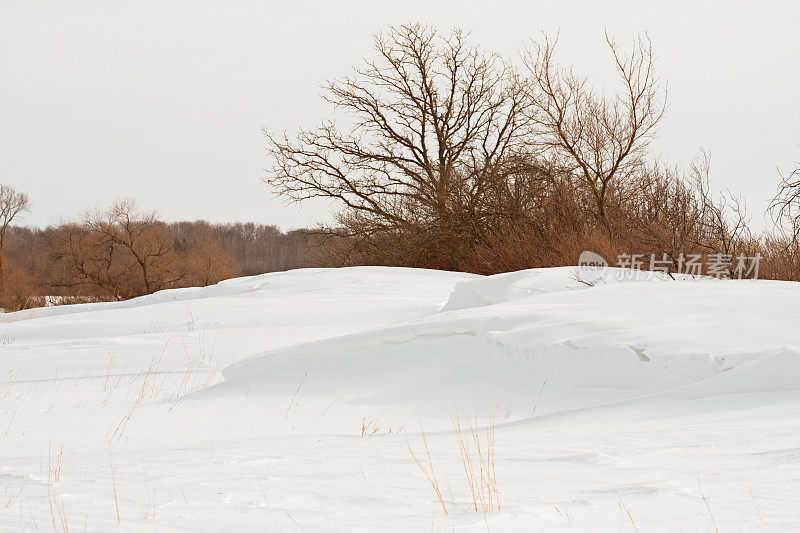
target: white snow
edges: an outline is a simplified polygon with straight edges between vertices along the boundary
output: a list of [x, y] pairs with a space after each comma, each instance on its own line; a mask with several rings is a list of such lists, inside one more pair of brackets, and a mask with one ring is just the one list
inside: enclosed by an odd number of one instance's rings
[[[671, 278], [660, 274], [605, 269], [597, 282], [586, 283], [585, 272], [577, 268], [536, 269], [488, 277], [412, 269], [361, 267], [299, 270], [225, 281], [213, 287], [172, 290], [125, 302], [53, 307], [0, 315], [0, 530], [149, 531], [561, 531], [705, 531], [798, 530], [800, 481], [800, 283]], [[480, 480], [480, 468], [495, 468], [489, 486], [469, 487], [470, 464]], [[494, 501], [491, 509], [476, 511], [473, 495]], [[469, 448], [462, 456], [455, 424], [459, 424]], [[474, 427], [481, 446], [480, 456], [469, 428]], [[435, 476], [441, 499], [426, 476]]]

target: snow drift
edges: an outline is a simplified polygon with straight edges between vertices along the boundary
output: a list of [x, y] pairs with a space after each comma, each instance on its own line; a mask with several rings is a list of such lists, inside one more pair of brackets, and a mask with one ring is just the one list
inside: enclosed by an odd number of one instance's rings
[[[526, 271], [458, 282], [440, 311], [389, 326], [257, 354], [230, 365], [223, 372], [228, 389], [286, 393], [281, 385], [308, 369], [311, 375], [306, 394], [348, 394], [360, 401], [408, 405], [412, 410], [451, 409], [455, 404], [470, 409], [513, 383], [519, 403], [530, 405], [547, 380], [547, 401], [540, 405], [540, 414], [666, 394], [678, 397], [702, 397], [763, 391], [800, 390], [800, 285], [773, 281], [677, 280], [648, 272], [626, 277], [638, 283], [612, 282], [589, 286], [577, 281], [575, 267]], [[607, 272], [609, 280], [625, 280], [624, 272]]]
[[[707, 530], [798, 529], [791, 499], [800, 486], [800, 283], [672, 278], [658, 273], [576, 267], [532, 270], [489, 276], [397, 268], [302, 269], [231, 280], [209, 287], [165, 291], [130, 301], [35, 309], [0, 317], [0, 530], [34, 530], [46, 523], [78, 530], [297, 531], [528, 530]], [[473, 511], [454, 421], [494, 431], [501, 511], [485, 515]], [[444, 490], [441, 502], [408, 450], [427, 458]]]

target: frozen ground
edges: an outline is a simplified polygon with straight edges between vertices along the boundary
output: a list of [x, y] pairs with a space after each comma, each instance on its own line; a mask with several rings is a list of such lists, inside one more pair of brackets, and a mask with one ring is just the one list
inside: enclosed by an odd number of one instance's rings
[[409, 269], [353, 268], [294, 271], [226, 281], [214, 287], [168, 291], [128, 302], [48, 308], [0, 316], [0, 531], [307, 531], [582, 531], [705, 531], [798, 530], [800, 526], [800, 284], [761, 281], [673, 280], [641, 273], [624, 282], [615, 268], [593, 287], [579, 281], [573, 268], [534, 270], [489, 277]]

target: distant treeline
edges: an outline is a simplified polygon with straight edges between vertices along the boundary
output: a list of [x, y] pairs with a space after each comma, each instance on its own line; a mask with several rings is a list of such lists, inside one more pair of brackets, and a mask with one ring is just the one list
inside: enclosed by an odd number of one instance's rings
[[213, 224], [203, 221], [162, 222], [155, 215], [136, 213], [132, 202], [120, 202], [107, 211], [88, 215], [83, 220], [45, 228], [10, 226], [5, 237], [4, 253], [6, 277], [2, 308], [12, 310], [56, 303], [69, 303], [126, 299], [168, 288], [208, 285], [227, 278], [316, 266], [326, 263], [325, 250], [330, 249], [330, 242], [311, 230], [303, 229], [285, 232], [273, 225], [250, 223]]

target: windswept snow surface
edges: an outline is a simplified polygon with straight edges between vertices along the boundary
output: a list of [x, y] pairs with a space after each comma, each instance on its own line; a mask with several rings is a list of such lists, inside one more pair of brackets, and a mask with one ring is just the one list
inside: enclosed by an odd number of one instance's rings
[[488, 277], [424, 270], [364, 267], [300, 270], [225, 281], [213, 287], [167, 291], [125, 302], [57, 307], [0, 315], [0, 531], [66, 530], [81, 531], [560, 531], [704, 531], [799, 530], [800, 510], [800, 284], [783, 282], [671, 279], [660, 274], [606, 269], [587, 282], [578, 268], [537, 269]]

